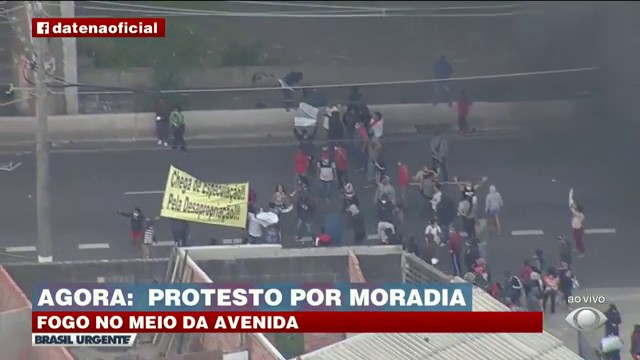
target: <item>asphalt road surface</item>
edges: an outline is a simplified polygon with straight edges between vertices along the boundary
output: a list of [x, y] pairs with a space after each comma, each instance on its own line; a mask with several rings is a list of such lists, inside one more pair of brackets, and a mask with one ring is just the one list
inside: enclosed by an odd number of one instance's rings
[[[623, 146], [594, 146], [597, 142], [577, 136], [511, 136], [499, 135], [467, 136], [451, 135], [449, 163], [450, 173], [464, 179], [486, 175], [502, 194], [505, 204], [502, 236], [486, 235], [489, 264], [497, 277], [506, 269], [517, 270], [523, 258], [530, 256], [535, 248], [543, 248], [552, 263], [557, 259], [557, 234], [570, 235], [570, 214], [567, 203], [568, 191], [573, 186], [577, 199], [585, 206], [587, 256], [576, 260], [576, 272], [585, 287], [639, 286], [640, 263], [636, 260], [640, 246], [634, 232], [639, 194], [630, 169], [635, 169], [632, 151], [625, 151]], [[273, 140], [267, 144], [203, 145], [185, 155], [155, 147], [114, 151], [73, 151], [53, 153], [51, 161], [52, 216], [55, 260], [130, 258], [134, 256], [128, 236], [128, 219], [116, 215], [116, 210], [140, 206], [148, 216], [157, 216], [168, 169], [172, 164], [200, 178], [221, 183], [250, 181], [258, 193], [258, 204], [265, 206], [277, 183], [292, 184], [293, 145]], [[13, 171], [0, 173], [0, 198], [3, 202], [0, 247], [6, 247], [2, 260], [15, 262], [17, 256], [34, 259], [36, 241], [34, 156], [29, 154], [18, 156], [2, 154], [2, 161], [21, 161], [22, 165]], [[384, 146], [388, 164], [400, 160], [408, 162], [412, 171], [417, 170], [429, 156], [427, 141], [424, 137], [389, 138]], [[243, 231], [213, 226], [193, 225], [191, 236], [193, 245], [207, 244], [212, 237], [222, 240], [243, 237]], [[363, 189], [362, 175], [354, 172], [352, 177], [365, 208], [368, 232], [375, 235], [372, 191]], [[421, 236], [426, 222], [414, 211], [416, 204], [411, 204], [407, 225], [408, 231]], [[169, 224], [161, 221], [158, 227], [159, 240], [170, 244]], [[283, 233], [285, 246], [299, 246], [288, 227]], [[153, 256], [167, 255], [170, 245], [153, 248]], [[448, 270], [450, 265], [443, 253], [442, 269]], [[484, 188], [479, 194], [482, 205], [486, 192]], [[286, 225], [294, 220], [284, 219]]]

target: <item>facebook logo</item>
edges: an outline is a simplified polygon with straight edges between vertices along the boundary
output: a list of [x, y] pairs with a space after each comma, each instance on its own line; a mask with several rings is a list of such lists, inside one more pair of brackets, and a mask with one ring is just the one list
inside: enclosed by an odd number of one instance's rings
[[37, 25], [36, 29], [36, 33], [39, 35], [45, 35], [49, 34], [49, 23], [47, 22], [38, 22]]

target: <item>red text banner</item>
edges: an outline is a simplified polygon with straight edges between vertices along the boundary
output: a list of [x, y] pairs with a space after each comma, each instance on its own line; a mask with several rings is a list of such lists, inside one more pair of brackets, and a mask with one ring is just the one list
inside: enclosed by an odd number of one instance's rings
[[218, 333], [241, 332], [262, 332], [301, 333], [305, 332], [326, 333], [496, 333], [541, 333], [543, 329], [543, 314], [539, 312], [279, 312], [94, 312], [32, 312], [32, 329], [33, 333], [185, 333], [195, 333], [210, 332]]
[[32, 18], [32, 37], [107, 37], [114, 38], [119, 37], [142, 38], [156, 38], [165, 37], [166, 33], [166, 20], [163, 18]]

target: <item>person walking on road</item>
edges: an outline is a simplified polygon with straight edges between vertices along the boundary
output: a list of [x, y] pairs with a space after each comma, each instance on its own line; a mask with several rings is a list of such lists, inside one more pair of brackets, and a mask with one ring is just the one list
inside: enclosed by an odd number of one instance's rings
[[556, 302], [557, 294], [559, 290], [559, 280], [557, 276], [557, 270], [551, 267], [543, 278], [544, 283], [543, 304], [543, 311], [546, 312], [547, 310], [547, 304], [550, 303], [550, 313], [554, 314], [556, 310]]
[[306, 192], [301, 192], [296, 203], [297, 222], [296, 231], [296, 239], [299, 240], [302, 238], [300, 236], [303, 225], [307, 231], [307, 236], [313, 236], [312, 226], [315, 209], [314, 205], [311, 199]]
[[327, 202], [330, 201], [332, 194], [332, 186], [336, 178], [336, 163], [332, 160], [327, 147], [325, 147], [318, 162], [318, 177], [320, 181], [321, 187], [321, 195]]
[[187, 246], [187, 242], [189, 234], [189, 224], [187, 221], [178, 219], [171, 219], [171, 225], [170, 223], [173, 239], [175, 243], [175, 246], [179, 247], [183, 247]]
[[559, 257], [560, 261], [566, 263], [569, 269], [571, 269], [573, 264], [573, 258], [571, 241], [567, 240], [565, 236], [558, 236], [559, 243], [560, 247], [559, 252]]
[[346, 149], [337, 142], [334, 146], [334, 159], [336, 166], [337, 178], [340, 188], [344, 188], [345, 185], [349, 182], [348, 177], [348, 171], [349, 167], [348, 156]]
[[388, 176], [384, 176], [378, 184], [374, 196], [374, 203], [378, 203], [382, 198], [382, 196], [386, 196], [393, 205], [396, 205], [396, 194], [395, 190], [391, 184]]
[[387, 194], [383, 194], [377, 204], [377, 233], [382, 243], [387, 244], [388, 240], [386, 234], [386, 230], [389, 229], [393, 232], [396, 232], [393, 224], [394, 220], [393, 212], [394, 206], [388, 198]]
[[350, 216], [349, 220], [353, 232], [354, 240], [355, 245], [362, 245], [366, 238], [366, 230], [364, 221], [364, 217], [362, 213], [357, 205], [353, 203], [346, 209]]
[[369, 125], [370, 132], [370, 136], [380, 139], [383, 135], [384, 120], [381, 113], [377, 111], [375, 111], [371, 119]]
[[251, 244], [259, 244], [262, 242], [263, 234], [263, 229], [262, 225], [257, 218], [257, 212], [254, 206], [250, 205], [248, 210], [247, 223], [247, 228], [249, 240]]
[[469, 133], [470, 131], [468, 121], [468, 117], [472, 103], [469, 98], [465, 90], [461, 90], [457, 103], [458, 117], [458, 125], [460, 133]]
[[572, 213], [572, 218], [571, 223], [573, 235], [575, 246], [578, 252], [580, 257], [584, 256], [585, 252], [584, 239], [584, 226], [585, 216], [583, 212], [583, 207], [579, 204], [575, 202], [574, 197], [574, 192], [571, 188], [569, 195], [569, 206]]
[[631, 345], [630, 346], [630, 352], [633, 358], [633, 360], [640, 360], [640, 325], [636, 324], [634, 327], [633, 333], [632, 333], [630, 341]]
[[463, 197], [459, 204], [458, 209], [458, 213], [462, 220], [464, 230], [470, 238], [476, 238], [476, 217], [478, 204], [477, 197], [471, 187], [466, 187], [463, 193]]
[[470, 182], [459, 182], [455, 176], [453, 179], [457, 184], [462, 193], [462, 199], [458, 205], [458, 214], [462, 219], [464, 231], [466, 231], [469, 237], [476, 238], [476, 225], [478, 202], [476, 191], [487, 181], [488, 177], [483, 177], [479, 183], [474, 184]]
[[503, 206], [503, 201], [501, 196], [494, 185], [489, 186], [489, 193], [486, 197], [485, 202], [485, 211], [490, 222], [495, 228], [498, 235], [501, 235], [501, 224], [499, 215]]
[[179, 146], [183, 152], [186, 152], [186, 142], [184, 138], [185, 134], [186, 126], [184, 116], [180, 107], [176, 106], [170, 115], [170, 121], [172, 133], [173, 142], [172, 143], [172, 149], [176, 150]]
[[431, 202], [435, 193], [436, 174], [432, 171], [431, 171], [426, 164], [413, 178], [414, 181], [417, 181], [423, 201], [422, 206], [423, 211], [427, 210], [427, 218], [431, 218], [434, 217], [430, 213], [432, 208], [432, 204]]
[[[457, 214], [457, 210], [454, 201], [448, 196], [443, 195], [440, 200], [436, 206], [436, 218], [438, 222], [443, 229], [448, 229], [453, 223], [455, 219]], [[448, 242], [448, 233], [445, 231], [443, 238], [444, 243]]]
[[562, 302], [567, 309], [571, 308], [570, 307], [569, 299], [571, 298], [573, 290], [574, 285], [572, 273], [567, 263], [561, 261], [558, 270], [559, 286], [559, 290], [562, 294]]
[[432, 219], [428, 224], [425, 229], [424, 233], [426, 238], [429, 235], [431, 235], [433, 240], [438, 245], [444, 246], [445, 245], [441, 240], [443, 233], [441, 228], [435, 220], [436, 219]]
[[150, 259], [150, 247], [157, 243], [157, 239], [155, 233], [155, 222], [160, 219], [158, 217], [154, 219], [145, 219], [145, 229], [143, 242], [142, 249], [142, 259]]
[[439, 181], [445, 182], [448, 181], [448, 176], [446, 162], [446, 158], [448, 151], [448, 142], [444, 136], [443, 136], [441, 131], [437, 131], [433, 137], [430, 144], [431, 153], [432, 161], [432, 168], [438, 176]]
[[397, 178], [398, 184], [398, 188], [400, 192], [400, 202], [405, 209], [407, 209], [406, 192], [410, 182], [410, 178], [408, 166], [402, 162], [398, 162]]
[[169, 125], [171, 112], [171, 108], [164, 98], [160, 97], [157, 102], [156, 106], [156, 110], [155, 127], [158, 145], [168, 147], [169, 137]]
[[607, 321], [605, 323], [605, 336], [613, 335], [620, 336], [620, 325], [622, 322], [621, 314], [615, 304], [610, 304], [608, 308], [604, 313], [606, 317]]
[[378, 138], [370, 137], [368, 143], [368, 152], [367, 175], [367, 179], [371, 187], [375, 185], [375, 180], [377, 169], [378, 162], [382, 151], [382, 146]]
[[142, 211], [139, 207], [135, 207], [132, 212], [126, 212], [119, 210], [116, 212], [120, 215], [126, 217], [130, 219], [130, 234], [133, 245], [137, 252], [141, 255], [143, 254], [143, 242], [145, 227], [145, 222], [146, 218]]
[[462, 238], [457, 230], [452, 226], [448, 229], [448, 239], [449, 251], [451, 258], [453, 272], [455, 276], [462, 276], [462, 268], [461, 259], [462, 251], [463, 247]]
[[344, 185], [343, 194], [343, 209], [346, 211], [353, 204], [355, 204], [359, 209], [360, 205], [359, 199], [354, 189], [353, 184], [349, 183], [348, 183]]
[[435, 63], [433, 67], [433, 75], [436, 80], [434, 90], [434, 97], [433, 106], [437, 105], [440, 101], [444, 101], [448, 102], [451, 108], [452, 104], [450, 97], [450, 89], [447, 80], [451, 77], [453, 73], [453, 69], [451, 65], [445, 56], [446, 55], [441, 55]]
[[532, 286], [531, 275], [533, 272], [530, 259], [525, 259], [519, 271], [519, 277], [521, 280], [523, 284], [523, 289], [526, 297], [527, 294], [528, 295], [531, 290]]

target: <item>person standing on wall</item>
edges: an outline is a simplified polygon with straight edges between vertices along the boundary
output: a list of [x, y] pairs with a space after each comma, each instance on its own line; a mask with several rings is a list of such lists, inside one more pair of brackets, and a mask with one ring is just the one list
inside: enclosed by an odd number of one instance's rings
[[163, 97], [160, 97], [156, 105], [156, 111], [155, 125], [157, 140], [158, 145], [168, 147], [169, 137], [169, 120], [171, 112], [171, 109], [169, 105]]
[[303, 73], [301, 72], [292, 71], [281, 79], [277, 79], [283, 91], [284, 103], [284, 108], [288, 113], [294, 106], [293, 96], [295, 92], [294, 86], [300, 83], [303, 79]]
[[184, 138], [185, 134], [186, 127], [185, 123], [184, 116], [180, 107], [176, 106], [170, 115], [170, 121], [172, 133], [173, 141], [172, 145], [172, 149], [176, 150], [179, 146], [183, 152], [186, 152], [186, 142]]
[[444, 55], [441, 55], [435, 63], [433, 67], [433, 75], [436, 80], [434, 89], [435, 93], [435, 97], [433, 103], [434, 106], [438, 104], [439, 101], [443, 100], [447, 101], [450, 107], [453, 105], [449, 97], [450, 89], [447, 81], [451, 76], [453, 72], [453, 69], [451, 65]]

